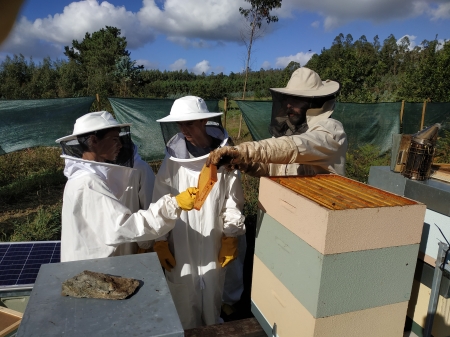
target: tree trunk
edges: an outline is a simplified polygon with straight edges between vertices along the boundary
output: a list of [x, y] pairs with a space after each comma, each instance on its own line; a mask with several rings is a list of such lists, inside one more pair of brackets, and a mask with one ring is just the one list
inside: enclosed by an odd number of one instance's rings
[[[242, 100], [245, 100], [246, 87], [247, 83], [248, 76], [249, 64], [251, 56], [251, 51], [254, 33], [256, 25], [255, 26], [256, 20], [256, 16], [254, 20], [253, 20], [251, 32], [249, 42], [248, 52], [247, 57], [245, 74], [243, 91]], [[240, 115], [239, 129], [237, 137], [237, 139], [240, 139], [241, 134], [242, 122], [242, 112]]]

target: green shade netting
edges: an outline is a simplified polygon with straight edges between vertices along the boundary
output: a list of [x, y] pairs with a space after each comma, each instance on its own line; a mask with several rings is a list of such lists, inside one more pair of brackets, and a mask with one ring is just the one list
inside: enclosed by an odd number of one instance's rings
[[402, 134], [413, 134], [419, 131], [420, 129], [422, 115], [423, 103], [405, 103], [403, 115], [402, 126]]
[[350, 151], [365, 145], [370, 144], [379, 148], [381, 154], [388, 152], [392, 146], [392, 134], [398, 134], [400, 131], [400, 116], [401, 102], [369, 104], [355, 103], [340, 103], [338, 102], [331, 117], [341, 122], [347, 135]]
[[[399, 112], [400, 114], [401, 103], [355, 104], [357, 103], [340, 103], [338, 102], [331, 117], [340, 121], [343, 125], [348, 137], [349, 144], [349, 148], [356, 148], [366, 144], [371, 144], [380, 148], [382, 154], [391, 149], [392, 142], [392, 133], [399, 133], [400, 127]], [[271, 119], [272, 101], [236, 101], [242, 113], [251, 135], [254, 140], [259, 140], [272, 137], [267, 129]]]
[[[165, 153], [165, 146], [160, 125], [155, 121], [169, 115], [174, 99], [156, 99], [134, 98], [108, 98], [110, 102], [117, 120], [121, 123], [131, 123], [131, 133], [133, 142], [138, 146], [138, 151], [141, 157], [147, 161], [163, 160]], [[205, 100], [210, 112], [219, 112], [218, 100]]]
[[450, 103], [427, 103], [426, 107], [426, 111], [424, 121], [424, 128], [432, 125], [436, 123], [441, 123], [441, 128], [438, 135], [443, 136], [445, 131], [443, 130], [450, 131]]
[[[450, 131], [450, 103], [436, 103], [432, 102], [426, 104], [426, 106], [423, 127], [425, 128], [433, 125], [436, 123], [441, 123], [441, 129], [439, 133], [442, 137], [444, 130]], [[403, 134], [413, 134], [419, 131], [421, 126], [423, 106], [423, 103], [405, 103], [403, 118]]]
[[90, 107], [94, 101], [94, 97], [83, 97], [79, 98], [48, 99], [30, 100], [0, 100], [0, 154], [8, 153], [26, 148], [38, 146], [58, 146], [55, 140], [67, 135], [72, 134], [75, 120], [81, 116], [89, 112]]
[[272, 101], [236, 101], [237, 104], [242, 113], [243, 118], [248, 128], [253, 140], [258, 140], [265, 139], [273, 137], [269, 132], [268, 128], [271, 120], [272, 106]]

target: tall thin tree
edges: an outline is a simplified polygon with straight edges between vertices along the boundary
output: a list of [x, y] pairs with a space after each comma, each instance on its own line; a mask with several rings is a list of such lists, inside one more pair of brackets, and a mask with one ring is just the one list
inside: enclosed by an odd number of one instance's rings
[[[244, 0], [251, 4], [251, 8], [246, 9], [242, 7], [239, 8], [240, 15], [243, 15], [249, 26], [248, 34], [240, 34], [243, 36], [247, 49], [247, 57], [245, 65], [245, 75], [242, 99], [244, 100], [246, 92], [249, 68], [252, 46], [255, 39], [262, 27], [264, 21], [268, 24], [278, 21], [278, 17], [271, 14], [272, 9], [281, 8], [281, 4], [282, 0]], [[239, 139], [240, 137], [242, 121], [242, 116], [241, 114], [239, 130], [237, 138]]]

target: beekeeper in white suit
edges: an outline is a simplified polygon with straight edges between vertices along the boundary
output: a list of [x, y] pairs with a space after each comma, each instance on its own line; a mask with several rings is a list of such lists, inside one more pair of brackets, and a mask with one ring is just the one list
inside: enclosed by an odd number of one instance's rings
[[229, 169], [238, 169], [252, 176], [268, 176], [311, 175], [323, 173], [333, 173], [345, 176], [345, 158], [348, 145], [346, 133], [341, 123], [330, 117], [334, 109], [336, 96], [340, 88], [340, 83], [330, 80], [322, 81], [318, 74], [310, 69], [303, 67], [294, 71], [286, 87], [282, 88], [271, 88], [272, 100], [272, 117], [269, 130], [273, 137], [259, 141], [245, 142], [235, 146], [227, 146], [214, 151], [208, 159], [207, 164], [224, 165]]
[[[156, 240], [154, 247], [165, 270], [166, 277], [176, 308], [184, 329], [189, 329], [204, 325], [216, 324], [221, 322], [220, 316], [225, 272], [227, 267], [238, 255], [239, 236], [245, 234], [244, 217], [241, 212], [244, 200], [239, 171], [217, 171], [217, 181], [199, 211], [182, 212], [173, 229], [169, 234]], [[202, 97], [186, 96], [174, 101], [169, 116], [159, 120], [166, 144], [166, 156], [156, 176], [153, 198], [155, 200], [168, 193], [177, 193], [191, 186], [197, 186], [200, 172], [211, 150], [226, 144], [228, 139], [226, 131], [217, 123], [210, 120], [223, 114], [209, 111]]]
[[135, 183], [136, 170], [132, 169], [134, 154], [129, 129], [130, 124], [119, 124], [106, 110], [87, 114], [77, 119], [72, 134], [55, 141], [61, 145], [65, 162], [64, 173], [68, 179], [64, 190], [62, 216], [61, 262], [98, 258], [121, 255], [119, 247], [122, 243], [151, 240], [169, 232], [173, 227], [182, 210], [189, 210], [193, 208], [197, 188], [188, 188], [174, 197], [168, 194], [164, 195], [146, 209], [133, 212], [123, 202], [130, 197], [128, 193], [136, 194], [132, 189]]

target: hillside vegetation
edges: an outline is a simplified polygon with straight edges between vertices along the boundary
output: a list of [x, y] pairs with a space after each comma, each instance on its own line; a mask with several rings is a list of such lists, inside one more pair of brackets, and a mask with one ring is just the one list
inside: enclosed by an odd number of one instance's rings
[[[90, 111], [101, 109], [112, 110], [107, 97], [130, 97], [177, 98], [188, 94], [217, 99], [229, 98], [226, 128], [236, 143], [252, 139], [244, 123], [240, 139], [236, 139], [239, 128], [240, 113], [233, 99], [242, 97], [244, 73], [197, 74], [186, 71], [145, 70], [131, 58], [126, 39], [116, 27], [107, 27], [93, 33], [87, 33], [82, 41], [73, 41], [72, 45], [65, 48], [66, 60], [45, 59], [39, 64], [18, 54], [7, 58], [0, 63], [0, 99], [35, 99], [92, 96], [99, 95], [100, 101], [93, 104]], [[330, 47], [313, 56], [306, 65], [319, 73], [322, 79], [338, 80], [343, 86], [338, 100], [342, 102], [363, 102], [370, 103], [399, 101], [420, 102], [427, 100], [439, 102], [450, 102], [450, 43], [438, 41], [437, 37], [413, 48], [406, 37], [399, 44], [393, 34], [381, 43], [376, 35], [370, 43], [364, 35], [355, 41], [351, 35], [339, 34]], [[0, 156], [0, 241], [28, 241], [60, 239], [60, 218], [63, 188], [66, 180], [63, 174], [63, 161], [59, 156], [60, 150], [56, 148], [32, 148]], [[254, 99], [270, 99], [269, 87], [285, 87], [291, 75], [301, 65], [292, 61], [286, 68], [250, 71], [247, 86], [248, 90], [247, 97]], [[371, 165], [389, 165], [390, 155], [379, 157], [379, 150], [370, 145], [347, 153], [346, 176], [366, 183]], [[244, 208], [248, 224], [255, 223], [259, 180], [244, 174], [242, 178], [246, 202]], [[450, 149], [448, 135], [440, 140], [442, 149]], [[450, 150], [445, 150], [440, 157], [441, 162], [449, 162]], [[160, 163], [150, 163], [156, 173]]]

